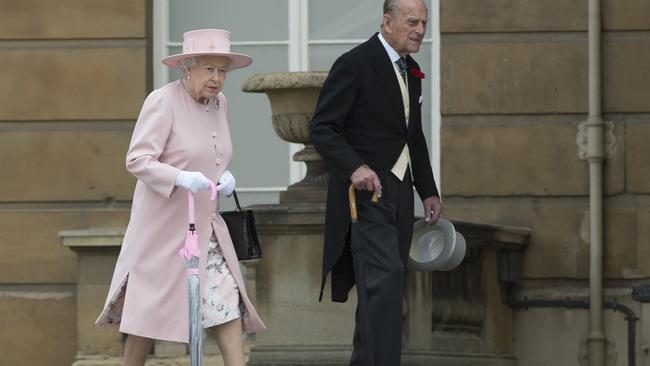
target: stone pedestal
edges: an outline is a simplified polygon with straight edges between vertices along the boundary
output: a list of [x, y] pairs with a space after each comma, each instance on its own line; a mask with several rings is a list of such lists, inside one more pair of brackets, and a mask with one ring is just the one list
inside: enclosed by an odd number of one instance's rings
[[257, 308], [269, 329], [255, 334], [255, 344], [251, 349], [249, 365], [319, 365], [346, 364], [350, 354], [356, 299], [353, 295], [347, 304], [331, 303], [328, 288], [322, 303], [318, 302], [321, 278], [324, 218], [324, 203], [292, 203], [286, 204], [251, 206], [256, 214], [257, 225], [265, 256], [256, 266]]
[[97, 327], [94, 323], [102, 309], [108, 292], [117, 257], [124, 233], [124, 229], [90, 229], [88, 230], [63, 231], [59, 233], [63, 245], [69, 248], [77, 253], [77, 353], [75, 365], [91, 365], [83, 360], [96, 361], [102, 360], [106, 361], [113, 357], [118, 360], [123, 354], [122, 341], [122, 336], [114, 329], [107, 327]]
[[305, 148], [294, 155], [294, 160], [304, 162], [307, 168], [306, 177], [280, 193], [280, 203], [276, 205], [265, 205], [253, 206], [255, 212], [264, 252], [264, 257], [256, 267], [257, 304], [259, 312], [269, 329], [256, 335], [256, 344], [251, 350], [249, 365], [321, 365], [346, 364], [350, 356], [356, 301], [353, 293], [349, 302], [345, 304], [332, 303], [327, 288], [322, 304], [318, 302], [322, 269], [323, 235], [326, 191], [328, 176], [327, 166], [309, 141], [309, 126], [326, 72], [286, 72], [254, 75], [244, 83], [242, 90], [248, 92], [265, 92], [271, 104], [273, 126], [277, 135], [285, 141], [304, 144]]

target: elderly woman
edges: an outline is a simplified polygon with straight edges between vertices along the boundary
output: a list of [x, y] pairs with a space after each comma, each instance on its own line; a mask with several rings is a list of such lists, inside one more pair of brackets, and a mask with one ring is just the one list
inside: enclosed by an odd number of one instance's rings
[[184, 34], [183, 53], [167, 57], [161, 61], [168, 66], [183, 69], [183, 77], [154, 91], [146, 98], [136, 124], [126, 159], [127, 170], [137, 178], [130, 220], [124, 239], [104, 309], [97, 320], [96, 324], [118, 326], [120, 332], [127, 334], [124, 353], [124, 365], [143, 365], [155, 339], [188, 343], [189, 331], [186, 261], [178, 252], [183, 245], [187, 224], [187, 189], [195, 193], [196, 211], [196, 226], [201, 253], [199, 267], [202, 301], [201, 306], [203, 326], [214, 330], [225, 365], [244, 365], [242, 333], [265, 329], [247, 294], [227, 226], [209, 199], [210, 180], [218, 183], [217, 188], [223, 195], [229, 196], [235, 188], [235, 180], [227, 168], [232, 156], [232, 149], [227, 118], [227, 103], [222, 91], [227, 71], [248, 66], [253, 60], [248, 56], [230, 52], [230, 32], [214, 29], [189, 31]]

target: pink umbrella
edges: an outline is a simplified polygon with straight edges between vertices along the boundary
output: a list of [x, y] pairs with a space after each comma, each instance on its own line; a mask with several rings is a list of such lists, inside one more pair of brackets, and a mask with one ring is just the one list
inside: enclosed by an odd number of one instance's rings
[[[189, 342], [189, 352], [192, 366], [202, 366], [202, 332], [200, 302], [199, 272], [198, 268], [200, 252], [198, 244], [198, 236], [195, 231], [195, 212], [194, 197], [192, 192], [188, 191], [188, 216], [189, 230], [186, 235], [186, 239], [184, 245], [178, 252], [187, 260], [188, 288], [189, 310], [190, 329]], [[211, 194], [210, 199], [214, 201], [217, 196], [217, 190], [215, 184], [210, 181]]]

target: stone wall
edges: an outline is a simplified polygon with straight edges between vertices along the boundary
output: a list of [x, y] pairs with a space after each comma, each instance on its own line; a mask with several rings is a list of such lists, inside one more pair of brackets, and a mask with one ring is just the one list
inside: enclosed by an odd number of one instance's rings
[[58, 231], [94, 227], [124, 227], [127, 222], [134, 179], [124, 170], [124, 159], [133, 124], [149, 87], [149, 2], [145, 0], [111, 1], [62, 0], [58, 1], [6, 0], [0, 4], [0, 47], [4, 64], [0, 72], [0, 150], [2, 178], [0, 182], [0, 330], [0, 365], [71, 365], [77, 350], [75, 285], [77, 268], [75, 253], [60, 244]]
[[[584, 296], [589, 274], [588, 222], [589, 200], [588, 166], [579, 157], [576, 142], [577, 124], [586, 119], [588, 86], [587, 1], [441, 0], [442, 154], [442, 187], [447, 214], [451, 219], [517, 225], [531, 228], [533, 232], [524, 260], [519, 296], [535, 289], [554, 289], [542, 296]], [[603, 109], [606, 119], [615, 123], [616, 153], [606, 164], [604, 174], [606, 195], [605, 226], [605, 277], [609, 296], [627, 303], [638, 312], [642, 306], [630, 300], [631, 287], [650, 277], [650, 263], [645, 259], [650, 249], [650, 238], [646, 223], [650, 214], [650, 178], [646, 164], [650, 149], [646, 142], [650, 134], [650, 75], [647, 71], [650, 57], [650, 2], [643, 0], [603, 0]], [[514, 336], [516, 353], [521, 365], [575, 365], [580, 339], [587, 334], [587, 312], [580, 310], [544, 309], [517, 313]], [[616, 346], [619, 362], [626, 359], [626, 337], [623, 317], [610, 313], [605, 318], [607, 336], [618, 337]]]

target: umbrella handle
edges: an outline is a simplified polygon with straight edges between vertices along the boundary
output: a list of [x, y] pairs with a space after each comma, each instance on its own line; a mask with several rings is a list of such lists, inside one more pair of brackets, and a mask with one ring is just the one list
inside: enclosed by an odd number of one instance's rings
[[[355, 188], [353, 184], [350, 184], [348, 191], [349, 204], [350, 208], [351, 219], [356, 222], [358, 218], [356, 200], [356, 192]], [[376, 193], [376, 191], [374, 191], [371, 200], [376, 203], [377, 203], [379, 199]]]
[[[194, 197], [191, 191], [188, 190], [188, 223], [191, 224], [195, 224], [195, 208]], [[214, 201], [217, 197], [217, 189], [215, 184], [210, 180], [208, 180], [209, 182], [211, 192], [210, 196], [210, 200]]]
[[358, 217], [357, 213], [356, 200], [356, 196], [355, 189], [353, 184], [350, 184], [349, 188], [348, 193], [350, 212], [351, 218], [353, 222], [356, 222]]

